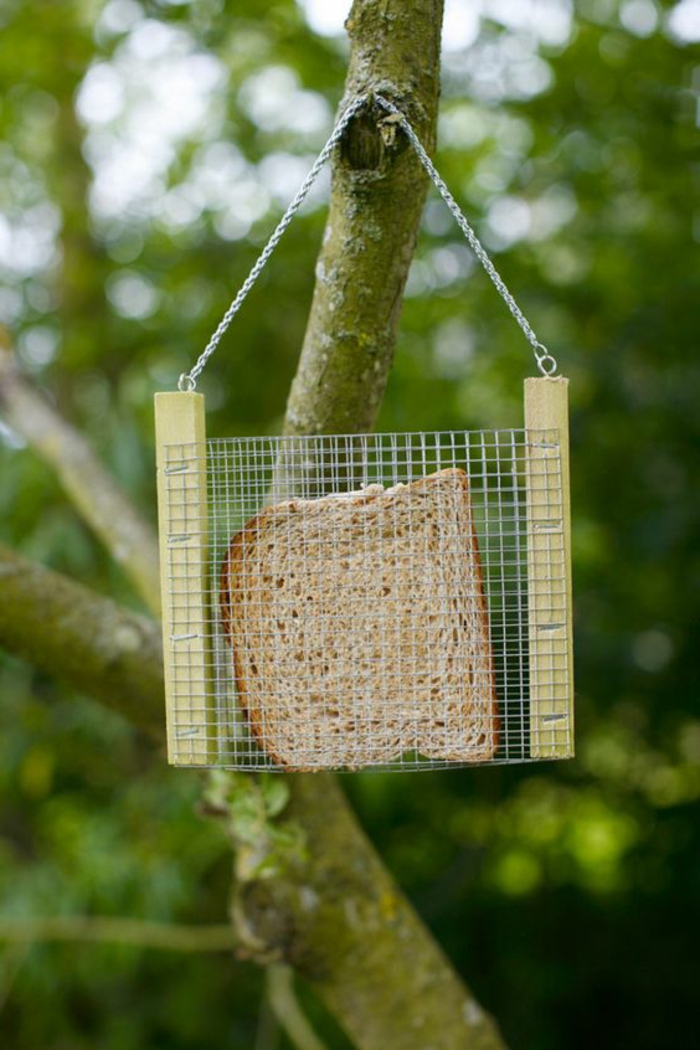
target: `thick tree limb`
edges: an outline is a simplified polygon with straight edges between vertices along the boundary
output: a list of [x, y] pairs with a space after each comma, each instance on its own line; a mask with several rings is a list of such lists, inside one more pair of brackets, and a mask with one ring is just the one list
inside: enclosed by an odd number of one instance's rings
[[297, 865], [292, 864], [276, 878], [244, 882], [240, 889], [239, 904], [245, 911], [245, 936], [253, 951], [264, 945], [267, 952], [274, 950], [313, 985], [362, 1050], [427, 1050], [495, 1050], [504, 1046], [494, 1024], [464, 986], [387, 871], [353, 815], [334, 777], [324, 774], [295, 775], [291, 802], [284, 819], [297, 820], [304, 828], [307, 856]]
[[[289, 813], [303, 829], [308, 850], [304, 861], [283, 866], [277, 878], [242, 878], [234, 908], [239, 935], [254, 956], [285, 958], [314, 985], [359, 1046], [367, 1050], [490, 1047], [503, 1046], [496, 1029], [460, 981], [393, 882], [358, 825], [333, 777], [306, 775], [294, 778]], [[368, 430], [373, 428], [391, 363], [402, 294], [417, 235], [425, 193], [425, 181], [415, 156], [405, 149], [385, 150], [373, 113], [355, 120], [334, 166], [331, 204], [308, 327], [298, 370], [289, 399], [284, 431], [295, 434]], [[347, 24], [353, 44], [345, 98], [377, 90], [403, 108], [429, 146], [434, 142], [439, 78], [441, 0], [356, 0]]]
[[105, 469], [83, 435], [64, 420], [21, 372], [9, 351], [3, 348], [0, 332], [0, 409], [10, 425], [29, 442], [55, 471], [67, 494], [81, 515], [121, 566], [155, 616], [160, 614], [160, 587], [158, 571], [158, 549], [155, 535]]
[[[248, 880], [241, 886], [237, 906], [240, 927], [263, 952], [275, 948], [314, 984], [362, 1050], [411, 1050], [503, 1047], [498, 1031], [463, 985], [391, 879], [354, 818], [335, 780], [328, 776], [295, 776], [290, 811], [306, 832], [309, 854], [296, 876], [287, 870], [281, 879]], [[419, 227], [426, 186], [417, 158], [407, 149], [386, 151], [372, 113], [354, 122], [334, 166], [331, 204], [308, 327], [298, 370], [289, 399], [284, 431], [295, 434], [371, 430], [374, 426], [393, 355], [401, 299]], [[404, 110], [429, 148], [433, 144], [437, 113], [442, 0], [356, 0], [346, 25], [353, 43], [345, 97], [379, 91]]]
[[[317, 266], [317, 280], [299, 367], [288, 400], [285, 431], [294, 434], [354, 432], [372, 429], [381, 403], [393, 355], [403, 291], [418, 232], [427, 183], [416, 156], [400, 134], [391, 150], [385, 147], [377, 124], [378, 111], [357, 117], [350, 126], [344, 146], [333, 167], [333, 185], [324, 242]], [[437, 113], [442, 0], [356, 0], [346, 23], [352, 46], [345, 92], [346, 101], [367, 92], [380, 92], [404, 111], [429, 149], [434, 144]]]

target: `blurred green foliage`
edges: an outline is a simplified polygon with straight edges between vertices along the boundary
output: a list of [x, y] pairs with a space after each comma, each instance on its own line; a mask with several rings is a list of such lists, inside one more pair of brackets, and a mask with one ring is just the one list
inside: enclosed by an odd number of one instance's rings
[[[693, 630], [698, 624], [698, 475], [700, 364], [694, 351], [698, 312], [697, 93], [700, 63], [688, 1], [619, 0], [505, 4], [455, 2], [446, 43], [438, 164], [528, 315], [572, 380], [578, 754], [575, 763], [433, 774], [348, 776], [343, 782], [385, 859], [515, 1048], [690, 1046], [697, 999], [700, 736]], [[154, 518], [151, 404], [193, 362], [324, 140], [342, 91], [347, 49], [341, 35], [313, 31], [324, 5], [222, 0], [4, 0], [0, 9], [0, 318], [12, 332], [25, 367], [84, 431], [144, 512]], [[231, 861], [220, 831], [195, 815], [200, 778], [173, 770], [123, 722], [8, 656], [0, 667], [0, 908], [3, 916], [98, 913], [197, 923], [223, 921]], [[228, 959], [75, 944], [0, 951], [0, 1024], [12, 1048], [254, 1048], [263, 977]], [[522, 379], [533, 372], [527, 346], [438, 202], [431, 197], [408, 289], [396, 362], [380, 421], [381, 429], [518, 426]], [[325, 214], [319, 195], [296, 222], [203, 377], [212, 435], [278, 431], [301, 342]], [[64, 500], [55, 479], [14, 433], [1, 430], [3, 538], [28, 554], [136, 607], [139, 600]], [[346, 1043], [311, 998], [307, 1005], [331, 1047]]]

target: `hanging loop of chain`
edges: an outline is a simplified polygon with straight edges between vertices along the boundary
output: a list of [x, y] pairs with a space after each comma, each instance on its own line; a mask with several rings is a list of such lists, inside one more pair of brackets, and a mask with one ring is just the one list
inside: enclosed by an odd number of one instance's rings
[[267, 243], [261, 254], [190, 372], [180, 375], [178, 389], [184, 392], [195, 391], [198, 378], [300, 207], [319, 174], [353, 117], [369, 103], [374, 102], [382, 108], [404, 132], [423, 166], [463, 233], [468, 243], [531, 346], [539, 370], [543, 376], [552, 378], [556, 373], [558, 366], [556, 360], [537, 337], [451, 193], [442, 179], [406, 116], [392, 103], [380, 94], [358, 96], [343, 112], [324, 147]]

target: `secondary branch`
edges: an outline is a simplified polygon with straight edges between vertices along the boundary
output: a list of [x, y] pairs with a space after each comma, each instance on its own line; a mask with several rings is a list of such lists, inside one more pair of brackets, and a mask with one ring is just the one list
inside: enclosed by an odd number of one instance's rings
[[234, 936], [230, 925], [182, 925], [135, 920], [123, 917], [103, 916], [54, 916], [17, 919], [0, 919], [0, 940], [10, 943], [63, 942], [118, 943], [144, 949], [154, 949], [184, 952], [232, 952], [234, 948]]
[[33, 563], [0, 544], [0, 646], [32, 663], [37, 667], [80, 691], [94, 696], [141, 728], [161, 738], [163, 734], [163, 678], [160, 631], [153, 622], [131, 612], [62, 575]]
[[53, 469], [75, 507], [125, 572], [154, 615], [160, 615], [160, 588], [158, 572], [158, 549], [154, 533], [102, 464], [83, 435], [68, 423], [20, 371], [11, 353], [3, 347], [0, 339], [0, 407], [9, 424], [36, 449], [38, 453]]

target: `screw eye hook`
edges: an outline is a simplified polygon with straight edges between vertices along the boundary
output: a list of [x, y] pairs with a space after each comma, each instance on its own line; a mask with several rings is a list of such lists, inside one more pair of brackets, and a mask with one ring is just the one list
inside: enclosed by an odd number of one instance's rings
[[534, 348], [538, 366], [541, 373], [546, 377], [553, 377], [557, 371], [558, 365], [556, 359], [552, 356], [548, 350], [543, 344], [538, 342]]

